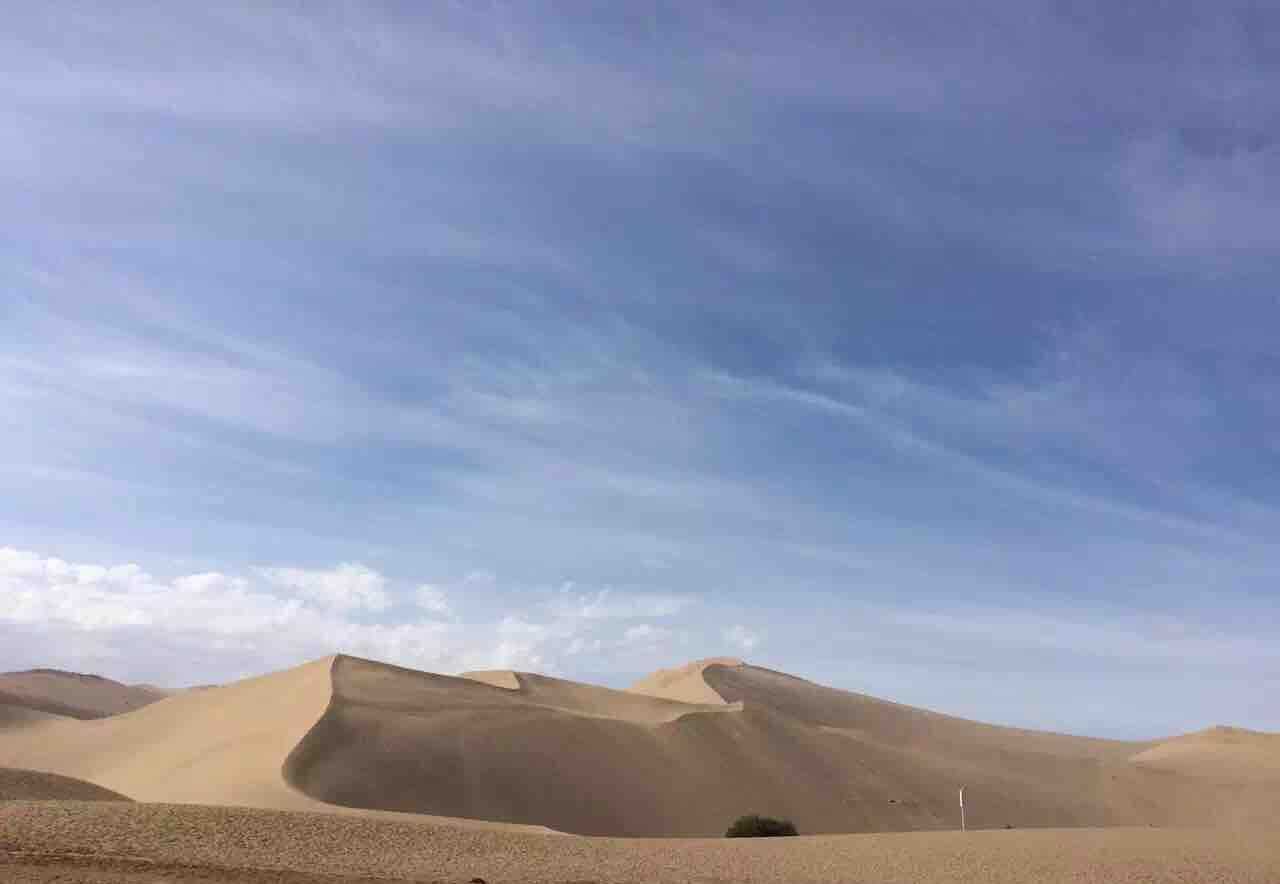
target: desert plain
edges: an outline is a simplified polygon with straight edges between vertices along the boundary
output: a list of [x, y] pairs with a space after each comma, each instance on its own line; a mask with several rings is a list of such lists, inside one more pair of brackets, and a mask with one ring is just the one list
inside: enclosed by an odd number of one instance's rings
[[[339, 655], [233, 684], [175, 691], [48, 669], [0, 675], [0, 880], [18, 882], [353, 882], [357, 881], [614, 882], [723, 881], [990, 882], [1280, 882], [1280, 735], [1223, 727], [1146, 742], [1107, 740], [983, 724], [836, 689], [730, 658], [713, 658], [658, 672], [623, 691], [527, 673], [494, 670], [447, 677]], [[724, 829], [739, 815], [753, 812], [791, 819], [803, 834], [796, 838], [724, 839]], [[965, 787], [967, 831], [961, 831], [957, 795]]]

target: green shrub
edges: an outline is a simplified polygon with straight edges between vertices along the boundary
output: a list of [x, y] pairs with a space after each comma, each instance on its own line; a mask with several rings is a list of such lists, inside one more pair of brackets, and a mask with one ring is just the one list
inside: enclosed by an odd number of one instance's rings
[[798, 834], [794, 824], [788, 820], [779, 820], [754, 814], [739, 817], [726, 832], [726, 837], [753, 837], [794, 836]]

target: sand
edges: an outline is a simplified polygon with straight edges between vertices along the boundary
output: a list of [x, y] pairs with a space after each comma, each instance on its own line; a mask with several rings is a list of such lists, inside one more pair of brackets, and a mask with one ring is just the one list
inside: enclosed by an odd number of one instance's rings
[[78, 719], [94, 719], [118, 714], [142, 707], [167, 696], [170, 692], [148, 685], [128, 685], [98, 676], [51, 669], [37, 669], [20, 672], [0, 673], [0, 718], [4, 707], [33, 710]]
[[715, 657], [699, 660], [673, 669], [660, 669], [629, 687], [631, 692], [677, 700], [690, 703], [723, 704], [726, 700], [705, 681], [704, 673], [708, 666], [717, 665], [735, 667], [745, 665], [743, 660], [727, 657]]
[[[290, 782], [313, 797], [341, 805], [539, 825], [576, 834], [637, 836], [718, 835], [741, 812], [761, 812], [793, 819], [803, 832], [906, 831], [958, 826], [957, 789], [967, 786], [970, 825], [979, 828], [1052, 826], [1264, 824], [1280, 817], [1280, 804], [1267, 788], [1199, 776], [1193, 767], [1159, 768], [1132, 761], [1157, 746], [995, 727], [844, 692], [733, 660], [702, 661], [645, 680], [643, 694], [608, 690], [525, 673], [486, 673], [479, 679], [459, 680], [343, 657], [333, 667], [334, 699], [324, 717], [290, 757]], [[689, 703], [691, 695], [717, 702]]]
[[223, 687], [172, 696], [125, 714], [91, 721], [58, 720], [15, 729], [0, 729], [0, 765], [50, 771], [92, 782], [141, 801], [161, 801], [308, 809], [316, 802], [288, 786], [280, 772], [284, 760], [326, 710], [331, 694], [329, 672], [333, 658], [327, 658], [296, 668]]
[[1222, 730], [1157, 742], [1135, 743], [1006, 728], [960, 719], [835, 689], [731, 659], [704, 661], [656, 674], [632, 691], [619, 691], [526, 673], [486, 672], [463, 678], [429, 674], [342, 655], [230, 685], [182, 693], [108, 719], [0, 721], [0, 765], [48, 771], [94, 783], [139, 801], [234, 806], [361, 815], [395, 822], [400, 814], [424, 815], [456, 827], [628, 837], [719, 836], [736, 816], [752, 811], [792, 819], [803, 833], [944, 831], [958, 826], [957, 789], [966, 786], [969, 825], [976, 829], [1130, 826], [1268, 827], [1280, 820], [1280, 793], [1272, 776], [1280, 759], [1274, 736]]
[[461, 673], [460, 677], [477, 681], [493, 686], [515, 691], [520, 690], [520, 683], [515, 672], [508, 670], [484, 670], [482, 671], [473, 671]]
[[68, 718], [61, 715], [10, 703], [0, 703], [0, 729], [41, 722], [53, 721]]
[[1273, 884], [1280, 879], [1280, 843], [1262, 833], [1240, 834], [1212, 830], [1098, 829], [906, 833], [762, 839], [667, 839], [635, 840], [535, 835], [336, 815], [227, 808], [106, 803], [14, 803], [0, 804], [0, 878], [9, 881], [161, 881], [288, 882], [381, 880], [523, 882], [840, 882], [988, 884], [1104, 884], [1192, 884]]
[[45, 772], [0, 767], [0, 801], [33, 800], [128, 801], [126, 797], [95, 784], [72, 778]]
[[1271, 734], [1230, 727], [1215, 727], [1207, 730], [1165, 741], [1132, 757], [1132, 761], [1140, 767], [1229, 784], [1248, 785], [1266, 783], [1280, 789], [1280, 734]]

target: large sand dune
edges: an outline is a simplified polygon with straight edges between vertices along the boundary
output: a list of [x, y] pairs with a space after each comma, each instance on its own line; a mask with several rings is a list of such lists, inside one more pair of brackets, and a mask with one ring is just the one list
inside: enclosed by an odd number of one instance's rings
[[634, 836], [719, 835], [733, 818], [748, 811], [787, 816], [807, 833], [949, 829], [958, 826], [957, 789], [965, 785], [969, 825], [976, 828], [1137, 825], [1268, 825], [1280, 820], [1274, 735], [1216, 731], [1158, 743], [1133, 743], [995, 727], [833, 689], [733, 660], [705, 661], [658, 673], [630, 691], [618, 691], [525, 673], [491, 672], [451, 678], [340, 656], [236, 684], [173, 696], [135, 711], [95, 721], [46, 720], [0, 723], [0, 765], [47, 770], [93, 782], [138, 800], [356, 812], [393, 811], [551, 828], [570, 833]]

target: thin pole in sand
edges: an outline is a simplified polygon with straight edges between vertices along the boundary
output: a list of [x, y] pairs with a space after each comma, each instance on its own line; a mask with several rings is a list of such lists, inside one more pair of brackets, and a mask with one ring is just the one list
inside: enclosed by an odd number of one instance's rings
[[967, 831], [965, 815], [964, 794], [964, 788], [962, 785], [959, 790], [959, 802], [962, 828], [962, 832]]

